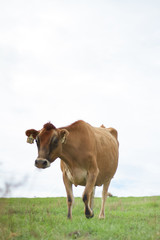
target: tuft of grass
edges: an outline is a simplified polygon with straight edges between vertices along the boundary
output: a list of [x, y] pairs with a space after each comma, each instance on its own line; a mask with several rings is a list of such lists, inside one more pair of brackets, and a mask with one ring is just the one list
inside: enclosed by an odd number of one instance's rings
[[103, 221], [98, 219], [101, 202], [100, 198], [95, 198], [94, 211], [95, 217], [91, 219], [86, 219], [84, 215], [84, 205], [81, 198], [75, 198], [75, 203], [73, 209], [73, 220], [71, 221], [67, 219], [67, 209], [66, 198], [36, 198], [32, 199], [22, 198], [5, 198], [0, 199], [0, 240], [57, 240], [61, 239], [68, 240], [74, 239], [83, 240], [148, 240], [160, 240], [160, 196], [154, 197], [147, 197], [133, 198], [135, 197], [119, 198], [113, 197], [107, 199], [106, 206], [106, 217]]

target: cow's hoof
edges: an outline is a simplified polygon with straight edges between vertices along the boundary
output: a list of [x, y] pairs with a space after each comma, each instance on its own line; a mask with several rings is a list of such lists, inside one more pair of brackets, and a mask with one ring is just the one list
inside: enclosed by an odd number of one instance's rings
[[86, 218], [89, 219], [94, 217], [94, 213], [90, 214], [92, 215], [86, 215]]
[[87, 219], [88, 217], [88, 219], [93, 217], [94, 215], [93, 209], [92, 211], [89, 207], [88, 209], [88, 206], [86, 206], [85, 211], [85, 215]]

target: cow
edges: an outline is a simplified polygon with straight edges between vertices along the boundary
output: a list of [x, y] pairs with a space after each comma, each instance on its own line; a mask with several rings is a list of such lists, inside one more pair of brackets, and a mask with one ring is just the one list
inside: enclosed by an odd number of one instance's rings
[[79, 186], [77, 185], [85, 186], [82, 198], [85, 208], [85, 217], [90, 218], [94, 217], [93, 206], [93, 200], [95, 187], [103, 185], [101, 209], [99, 216], [100, 220], [105, 218], [105, 203], [107, 196], [108, 188], [113, 177], [117, 169], [119, 152], [119, 143], [117, 138], [118, 132], [113, 128], [105, 128], [103, 124], [101, 127], [94, 127], [82, 120], [79, 120], [65, 127], [57, 128], [50, 122], [46, 123], [41, 130], [30, 129], [25, 132], [27, 136], [27, 142], [32, 143], [36, 140], [38, 151], [38, 156], [35, 162], [35, 167], [44, 169], [50, 166], [57, 158], [61, 158], [61, 168], [63, 176], [63, 180], [67, 195], [68, 212], [67, 217], [72, 220], [72, 207], [74, 199], [72, 189], [72, 185]]

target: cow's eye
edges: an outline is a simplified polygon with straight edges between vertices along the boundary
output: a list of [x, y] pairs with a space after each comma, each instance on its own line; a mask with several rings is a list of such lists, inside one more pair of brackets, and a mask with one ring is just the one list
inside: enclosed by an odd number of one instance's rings
[[38, 136], [35, 140], [37, 144], [38, 147], [39, 145], [39, 140]]
[[56, 146], [57, 146], [58, 142], [58, 140], [59, 140], [57, 136], [54, 136], [52, 139], [51, 143]]
[[58, 138], [57, 136], [53, 136], [53, 138], [51, 140], [49, 149], [50, 153], [55, 149], [57, 148], [59, 139]]

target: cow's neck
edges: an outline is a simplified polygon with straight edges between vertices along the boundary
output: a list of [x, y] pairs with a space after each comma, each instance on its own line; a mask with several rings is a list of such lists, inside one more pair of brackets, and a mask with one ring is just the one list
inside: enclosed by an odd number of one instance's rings
[[72, 167], [73, 163], [77, 157], [77, 148], [78, 147], [74, 146], [73, 141], [71, 145], [68, 140], [66, 144], [65, 142], [62, 146], [62, 152], [60, 156], [61, 160], [65, 162], [69, 167]]

